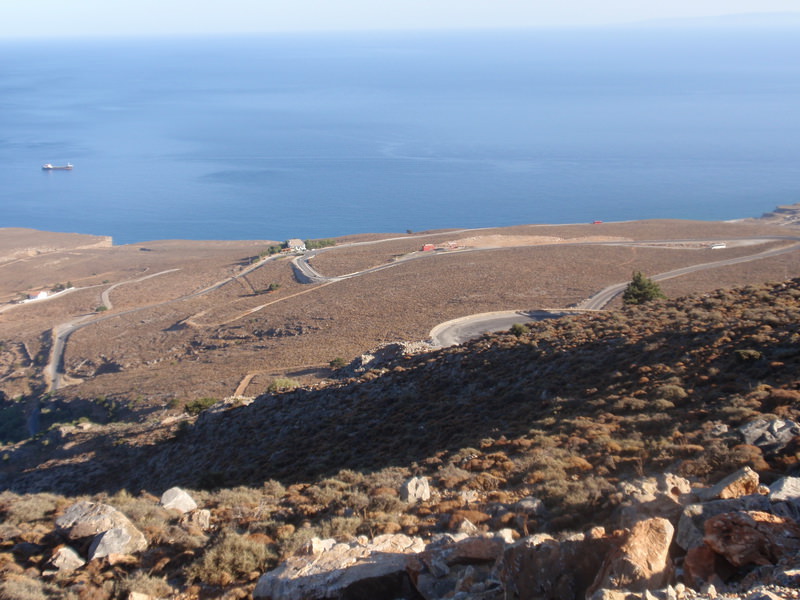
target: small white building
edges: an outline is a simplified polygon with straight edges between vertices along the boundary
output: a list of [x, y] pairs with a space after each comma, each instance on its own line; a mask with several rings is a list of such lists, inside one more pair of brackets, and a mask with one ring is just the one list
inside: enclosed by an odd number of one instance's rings
[[290, 239], [286, 241], [286, 249], [292, 251], [306, 251], [307, 249], [305, 244], [303, 240], [299, 239]]

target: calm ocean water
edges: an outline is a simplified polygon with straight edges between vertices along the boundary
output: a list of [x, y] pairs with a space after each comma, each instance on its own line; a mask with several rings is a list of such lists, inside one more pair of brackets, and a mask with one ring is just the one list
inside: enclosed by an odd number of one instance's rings
[[[0, 225], [112, 235], [117, 244], [168, 238], [209, 239], [273, 239], [323, 237], [352, 233], [650, 218], [727, 219], [759, 215], [777, 205], [800, 201], [800, 35], [795, 31], [672, 31], [655, 29], [557, 32], [293, 35], [263, 37], [0, 42]], [[74, 163], [73, 172], [43, 172], [42, 163]]]

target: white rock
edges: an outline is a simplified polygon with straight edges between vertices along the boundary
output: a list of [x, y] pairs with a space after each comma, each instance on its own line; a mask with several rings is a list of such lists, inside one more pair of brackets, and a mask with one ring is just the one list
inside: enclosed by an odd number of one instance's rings
[[60, 572], [69, 572], [77, 569], [83, 566], [85, 562], [81, 556], [72, 548], [68, 546], [62, 546], [54, 553], [48, 564]]
[[178, 511], [182, 514], [197, 509], [197, 504], [186, 491], [178, 487], [174, 487], [165, 491], [162, 495], [160, 503], [164, 508]]
[[786, 501], [791, 502], [800, 502], [800, 477], [783, 477], [769, 486], [769, 501], [776, 502]]
[[400, 496], [401, 500], [412, 504], [429, 500], [431, 496], [429, 483], [427, 477], [413, 477], [405, 482], [401, 487], [400, 492]]

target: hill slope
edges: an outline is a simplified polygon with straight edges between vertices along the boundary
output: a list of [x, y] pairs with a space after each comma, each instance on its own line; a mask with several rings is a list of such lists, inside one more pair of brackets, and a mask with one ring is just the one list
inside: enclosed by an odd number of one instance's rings
[[[450, 454], [466, 447], [499, 447], [501, 439], [525, 439], [532, 444], [544, 434], [558, 447], [589, 462], [586, 472], [611, 476], [631, 466], [644, 470], [701, 452], [696, 444], [708, 445], [706, 431], [714, 421], [734, 426], [760, 413], [795, 417], [800, 348], [796, 324], [800, 319], [800, 279], [770, 286], [748, 287], [609, 312], [541, 322], [520, 338], [509, 334], [487, 337], [462, 346], [405, 358], [362, 376], [326, 387], [262, 396], [251, 405], [203, 415], [178, 427], [117, 426], [99, 435], [90, 431], [51, 432], [50, 447], [60, 446], [50, 461], [39, 464], [29, 443], [12, 452], [4, 470], [18, 471], [5, 485], [20, 490], [57, 490], [74, 493], [123, 488], [159, 490], [177, 484], [193, 487], [256, 484], [271, 478], [293, 483], [331, 475], [341, 469], [370, 470], [416, 464], [419, 471], [430, 471]], [[84, 446], [95, 455], [90, 462], [79, 459]], [[29, 470], [19, 474], [16, 456]]]
[[[539, 322], [528, 331], [489, 336], [462, 346], [399, 359], [359, 376], [324, 387], [262, 396], [248, 406], [216, 407], [191, 418], [165, 423], [63, 426], [31, 441], [5, 447], [0, 505], [0, 574], [13, 576], [1, 591], [36, 589], [58, 598], [56, 587], [40, 580], [60, 539], [53, 522], [72, 501], [51, 493], [89, 494], [122, 510], [145, 534], [151, 548], [121, 564], [98, 560], [59, 578], [62, 589], [93, 590], [97, 598], [126, 597], [127, 590], [151, 590], [154, 596], [178, 598], [243, 597], [252, 592], [259, 574], [315, 536], [348, 539], [357, 534], [403, 533], [425, 537], [459, 529], [466, 520], [489, 532], [511, 527], [516, 535], [584, 529], [592, 524], [613, 524], [612, 514], [627, 500], [620, 484], [634, 477], [671, 471], [701, 483], [712, 482], [747, 464], [767, 483], [798, 468], [800, 437], [777, 450], [745, 444], [736, 427], [759, 418], [800, 420], [800, 278], [780, 283], [727, 290], [619, 310]], [[203, 532], [160, 507], [152, 494], [177, 484], [200, 489], [191, 493], [210, 512], [211, 526]], [[397, 496], [404, 479], [425, 474], [431, 482], [432, 498], [414, 505]], [[512, 508], [536, 498], [544, 509], [522, 514]], [[143, 490], [136, 498], [124, 490]]]

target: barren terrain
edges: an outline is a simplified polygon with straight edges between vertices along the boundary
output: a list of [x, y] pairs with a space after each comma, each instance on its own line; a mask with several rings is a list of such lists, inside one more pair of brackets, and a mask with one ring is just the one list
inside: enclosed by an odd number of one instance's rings
[[[788, 246], [797, 231], [774, 220], [715, 223], [671, 220], [556, 226], [521, 226], [499, 229], [362, 236], [343, 239], [311, 256], [310, 263], [325, 276], [349, 275], [383, 264], [393, 267], [347, 279], [311, 285], [297, 282], [289, 256], [258, 258], [273, 241], [202, 242], [173, 240], [111, 247], [106, 238], [5, 229], [0, 260], [0, 326], [0, 390], [6, 398], [35, 398], [47, 391], [64, 402], [106, 400], [122, 411], [145, 414], [205, 397], [254, 396], [264, 392], [277, 378], [288, 377], [307, 385], [330, 377], [330, 361], [348, 362], [368, 350], [390, 342], [425, 340], [435, 324], [480, 312], [571, 307], [611, 284], [627, 281], [635, 269], [652, 275], [688, 266], [756, 254], [768, 249]], [[670, 296], [800, 275], [798, 251], [771, 258], [705, 270], [663, 282], [662, 288]], [[56, 329], [77, 323], [83, 326], [67, 335], [57, 390], [45, 375]], [[10, 301], [69, 283], [74, 288], [49, 299], [13, 305]], [[725, 241], [725, 249], [709, 250], [712, 241]], [[431, 244], [437, 249], [423, 253], [423, 244]]]

